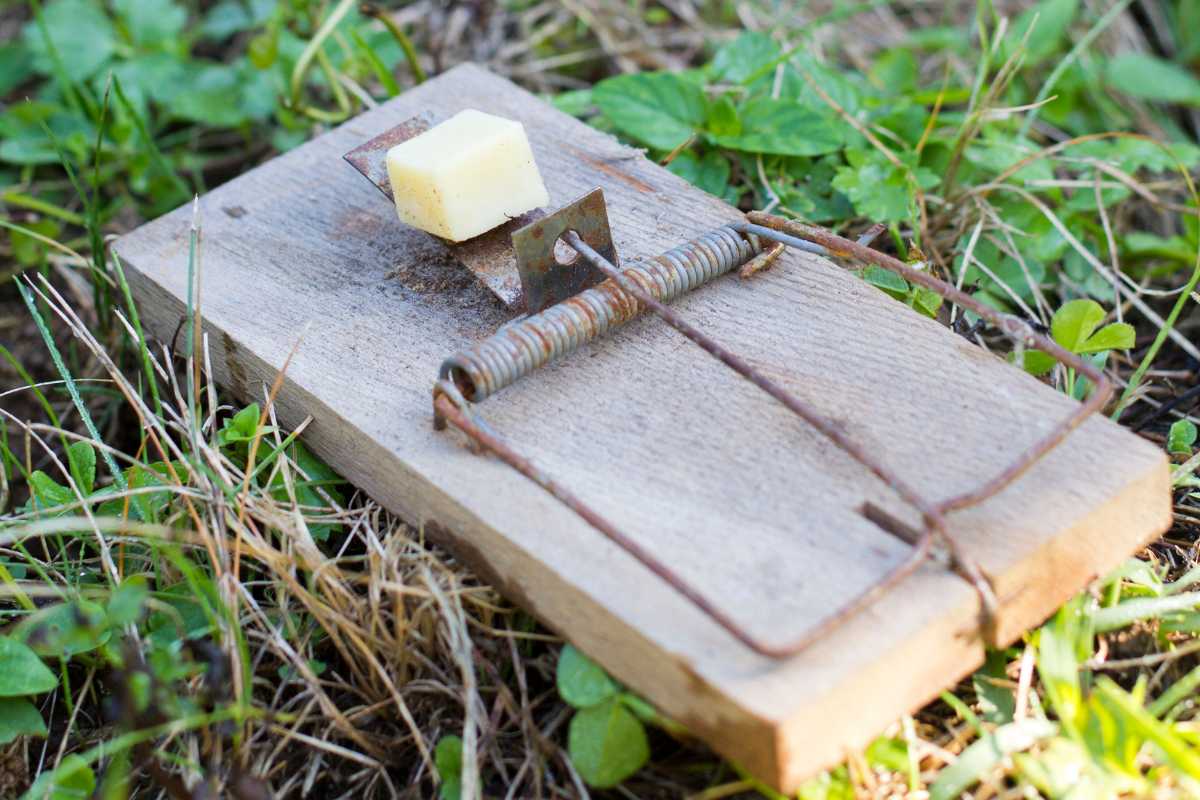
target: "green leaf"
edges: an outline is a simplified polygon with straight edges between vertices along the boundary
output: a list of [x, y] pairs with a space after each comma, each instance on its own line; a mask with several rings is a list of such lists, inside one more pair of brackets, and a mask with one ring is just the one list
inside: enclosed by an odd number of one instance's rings
[[35, 470], [30, 477], [30, 486], [32, 490], [32, 494], [38, 508], [45, 509], [71, 504], [77, 501], [75, 493], [68, 487], [62, 486], [40, 470]]
[[742, 123], [737, 109], [729, 95], [724, 95], [710, 105], [706, 122], [707, 129], [712, 135], [736, 137], [742, 133]]
[[583, 117], [594, 105], [591, 88], [557, 93], [551, 97], [551, 102], [558, 110], [575, 117]]
[[991, 723], [1002, 724], [1012, 722], [1015, 709], [1015, 697], [1012, 689], [1001, 684], [1008, 681], [1006, 670], [1008, 659], [1002, 650], [988, 651], [984, 666], [972, 676], [972, 683], [980, 703], [983, 718]]
[[55, 770], [42, 773], [26, 793], [22, 796], [21, 800], [84, 800], [91, 797], [95, 790], [96, 780], [93, 770], [81, 756], [73, 753], [66, 756]]
[[620, 131], [639, 141], [659, 150], [670, 151], [687, 141], [704, 123], [707, 115], [707, 100], [701, 87], [677, 75], [665, 73], [643, 73], [618, 76], [604, 80], [594, 87], [593, 99], [604, 114]]
[[13, 637], [25, 643], [41, 656], [50, 657], [69, 657], [97, 649], [111, 638], [111, 630], [104, 625], [106, 620], [104, 610], [96, 603], [86, 600], [58, 604], [34, 613], [20, 622], [13, 631]]
[[30, 101], [24, 101], [13, 104], [0, 114], [0, 160], [18, 164], [59, 164], [60, 157], [53, 143], [46, 134], [43, 126], [48, 127], [59, 139], [69, 154], [78, 156], [90, 150], [95, 136], [95, 128], [87, 119], [76, 113], [49, 103]]
[[847, 156], [851, 163], [838, 169], [832, 185], [850, 199], [859, 214], [875, 222], [906, 222], [915, 212], [914, 178], [917, 184], [925, 187], [934, 176], [924, 167], [919, 168], [910, 176], [910, 170], [890, 164], [882, 155], [872, 151], [863, 155], [856, 155], [848, 149]]
[[1053, 357], [1048, 354], [1038, 350], [1027, 349], [1024, 351], [1023, 364], [1023, 369], [1033, 375], [1039, 377], [1046, 375], [1053, 369], [1057, 362]]
[[615, 696], [618, 691], [618, 686], [600, 666], [596, 664], [571, 645], [566, 644], [560, 654], [556, 674], [556, 680], [558, 691], [563, 700], [576, 708], [581, 709], [596, 705]]
[[1051, 330], [1053, 339], [1064, 348], [1074, 353], [1081, 353], [1085, 343], [1105, 317], [1105, 312], [1099, 304], [1089, 299], [1076, 299], [1065, 304], [1055, 312], [1052, 319]]
[[94, 490], [96, 467], [96, 454], [91, 442], [82, 440], [72, 443], [67, 449], [68, 463], [72, 476], [84, 496], [90, 495]]
[[[44, 242], [25, 232], [13, 229], [7, 229], [13, 253], [19, 264], [26, 267], [40, 265], [45, 258], [48, 248]], [[22, 227], [53, 240], [58, 238], [63, 226], [55, 219], [47, 217], [41, 219], [31, 220], [24, 223]]]
[[462, 788], [461, 779], [463, 763], [462, 751], [463, 743], [460, 737], [455, 735], [447, 735], [440, 738], [435, 749], [435, 765], [440, 779], [439, 796], [440, 800], [460, 800]]
[[945, 299], [936, 292], [930, 289], [918, 286], [913, 288], [909, 301], [911, 306], [919, 312], [935, 320]]
[[1054, 735], [1057, 731], [1057, 725], [1047, 720], [1029, 718], [1001, 726], [983, 736], [964, 750], [952, 764], [941, 771], [930, 788], [929, 800], [953, 800], [988, 774], [1009, 755], [1031, 748], [1040, 741]]
[[251, 64], [259, 70], [267, 70], [278, 58], [279, 42], [278, 29], [272, 28], [257, 35], [251, 39], [247, 47], [247, 55]]
[[[77, 82], [89, 78], [108, 62], [116, 50], [116, 35], [112, 23], [102, 9], [102, 4], [80, 0], [54, 0], [43, 7], [41, 16], [50, 42], [62, 63], [66, 78]], [[35, 19], [25, 25], [23, 33], [25, 45], [32, 55], [35, 69], [43, 75], [54, 75], [55, 67], [41, 27]]]
[[174, 47], [176, 38], [182, 31], [187, 21], [187, 12], [172, 0], [113, 0], [114, 9], [122, 17], [135, 44], [152, 47], [164, 46], [168, 49]]
[[234, 34], [252, 27], [254, 23], [242, 2], [238, 0], [221, 0], [208, 11], [200, 27], [202, 35], [212, 40], [219, 41], [226, 39]]
[[1135, 340], [1135, 329], [1127, 323], [1111, 323], [1089, 337], [1078, 352], [1082, 354], [1119, 349], [1128, 349], [1134, 346]]
[[1169, 429], [1167, 447], [1168, 453], [1190, 455], [1193, 445], [1197, 439], [1197, 426], [1189, 420], [1181, 419], [1174, 422]]
[[178, 90], [167, 104], [169, 110], [176, 118], [197, 122], [214, 127], [235, 127], [245, 122], [249, 117], [244, 106], [245, 95], [247, 86], [246, 77], [238, 66], [199, 61], [188, 63]]
[[649, 747], [644, 726], [617, 698], [612, 697], [602, 703], [578, 711], [570, 723], [568, 734], [568, 751], [573, 764], [587, 783], [596, 788], [609, 788], [615, 786], [639, 770], [649, 759]]
[[0, 701], [0, 745], [6, 745], [23, 735], [44, 737], [49, 733], [38, 709], [31, 703], [22, 697], [2, 697]]
[[869, 73], [872, 82], [890, 92], [907, 93], [917, 88], [919, 77], [919, 66], [916, 58], [912, 51], [906, 48], [895, 48], [879, 54]]
[[877, 265], [868, 265], [864, 271], [863, 276], [868, 283], [880, 289], [886, 293], [898, 299], [903, 299], [909, 291], [909, 285], [905, 279], [893, 272]]
[[679, 154], [668, 166], [668, 170], [703, 190], [719, 197], [723, 196], [727, 190], [731, 169], [729, 161], [717, 151], [708, 151], [700, 158], [690, 152], [685, 151]]
[[709, 73], [715, 81], [731, 83], [741, 83], [762, 70], [778, 58], [781, 53], [779, 44], [767, 34], [756, 32], [743, 32], [735, 39], [721, 46], [715, 54], [708, 68]]
[[798, 800], [856, 800], [856, 792], [845, 764], [822, 773], [804, 782], [800, 787], [797, 793]]
[[149, 595], [149, 591], [144, 577], [139, 575], [127, 578], [112, 592], [107, 605], [107, 613], [109, 624], [116, 626], [120, 626], [136, 622], [140, 618], [144, 604]]
[[8, 636], [0, 636], [0, 697], [15, 697], [40, 694], [53, 690], [58, 684], [58, 679], [29, 646]]
[[8, 42], [0, 45], [0, 96], [6, 95], [13, 89], [25, 82], [33, 74], [34, 68], [32, 55], [23, 42], [19, 41]]
[[815, 156], [836, 151], [845, 144], [842, 126], [794, 101], [760, 97], [746, 102], [740, 109], [741, 133], [734, 135], [710, 134], [712, 142], [731, 149], [754, 153], [800, 156]]
[[1044, 0], [1020, 15], [1012, 27], [1006, 43], [1014, 48], [1024, 40], [1028, 62], [1035, 64], [1054, 54], [1059, 48], [1068, 29], [1078, 10], [1079, 0]]
[[1113, 88], [1140, 99], [1165, 102], [1200, 105], [1200, 79], [1185, 68], [1153, 56], [1137, 53], [1126, 53], [1112, 58], [1108, 63], [1106, 71], [1106, 81]]
[[1193, 263], [1197, 255], [1197, 245], [1182, 236], [1163, 237], [1145, 232], [1130, 232], [1123, 237], [1120, 244], [1127, 257], [1144, 258], [1156, 257], [1170, 259], [1189, 264]]
[[895, 772], [906, 772], [909, 767], [909, 760], [908, 745], [904, 739], [884, 736], [880, 736], [870, 743], [865, 752], [868, 764], [886, 769]]

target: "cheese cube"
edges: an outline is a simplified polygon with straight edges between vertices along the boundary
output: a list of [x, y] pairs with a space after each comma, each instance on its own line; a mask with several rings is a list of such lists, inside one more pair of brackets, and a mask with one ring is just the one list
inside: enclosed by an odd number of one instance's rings
[[522, 124], [475, 110], [465, 110], [429, 130], [388, 150], [386, 164], [400, 221], [456, 243], [480, 235], [528, 211], [550, 203]]

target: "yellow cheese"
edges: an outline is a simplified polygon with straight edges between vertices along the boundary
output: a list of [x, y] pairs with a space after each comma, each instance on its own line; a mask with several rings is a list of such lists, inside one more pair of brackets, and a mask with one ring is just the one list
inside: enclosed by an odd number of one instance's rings
[[528, 211], [550, 203], [522, 124], [475, 110], [465, 110], [429, 130], [388, 150], [386, 163], [400, 221], [456, 243], [480, 235]]

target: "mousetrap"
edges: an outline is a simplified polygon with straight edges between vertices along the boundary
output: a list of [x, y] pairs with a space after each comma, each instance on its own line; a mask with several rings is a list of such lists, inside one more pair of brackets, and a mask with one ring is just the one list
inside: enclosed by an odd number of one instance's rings
[[[204, 315], [217, 377], [239, 395], [258, 399], [310, 322], [322, 332], [302, 337], [276, 402], [285, 425], [313, 416], [304, 440], [345, 477], [470, 563], [485, 578], [718, 750], [783, 792], [842, 757], [982, 663], [984, 644], [1005, 645], [1170, 524], [1169, 477], [1164, 453], [1095, 413], [1110, 393], [1106, 377], [1015, 317], [1002, 315], [935, 277], [870, 247], [873, 230], [857, 241], [759, 212], [743, 215], [612, 140], [476, 66], [455, 69], [202, 197]], [[342, 161], [343, 157], [387, 194], [380, 166], [387, 147], [468, 106], [523, 121], [553, 201], [547, 214], [530, 213], [472, 241], [451, 245], [397, 223], [394, 208]], [[845, 271], [873, 263], [934, 291], [1024, 346], [1041, 349], [1094, 382], [1086, 403], [1077, 403]], [[124, 237], [116, 244], [152, 329], [166, 337], [184, 312], [189, 209], [181, 209]]]

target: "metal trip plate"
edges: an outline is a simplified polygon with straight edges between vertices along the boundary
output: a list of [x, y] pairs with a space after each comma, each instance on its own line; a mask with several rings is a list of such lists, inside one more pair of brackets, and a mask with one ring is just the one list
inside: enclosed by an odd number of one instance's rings
[[[556, 256], [556, 243], [565, 232], [573, 230], [613, 265], [618, 266], [617, 254], [613, 244], [603, 191], [598, 187], [577, 200], [555, 212], [514, 232], [512, 238], [528, 313], [535, 313], [564, 300], [602, 281], [605, 276], [577, 254], [565, 261]], [[570, 251], [563, 244], [558, 251]]]
[[[511, 241], [512, 232], [544, 216], [543, 210], [535, 209], [473, 239], [456, 243], [439, 238], [458, 261], [465, 266], [511, 310], [519, 310], [523, 307], [522, 283]], [[342, 157], [380, 190], [390, 202], [394, 201], [386, 164], [386, 156], [389, 149], [430, 129], [435, 123], [433, 114], [424, 112], [410, 118], [348, 152]]]

